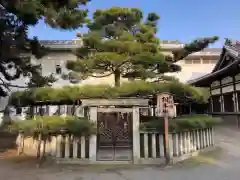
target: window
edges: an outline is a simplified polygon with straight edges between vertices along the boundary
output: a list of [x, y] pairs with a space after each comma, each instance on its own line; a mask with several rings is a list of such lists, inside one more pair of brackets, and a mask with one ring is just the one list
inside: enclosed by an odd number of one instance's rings
[[22, 113], [22, 108], [21, 107], [17, 107], [16, 110], [16, 114], [19, 115]]
[[84, 107], [84, 117], [88, 119], [90, 119], [90, 112], [88, 107]]
[[143, 116], [148, 116], [149, 112], [149, 108], [140, 108], [140, 115]]
[[192, 64], [192, 60], [185, 60], [185, 64]]
[[38, 110], [37, 114], [41, 116], [43, 116], [44, 115], [46, 111], [44, 107], [39, 107]]
[[60, 65], [56, 65], [56, 74], [61, 74], [62, 73], [62, 69]]
[[61, 115], [65, 114], [66, 113], [66, 109], [67, 110], [65, 105], [59, 105], [58, 110], [58, 114]]
[[225, 94], [223, 95], [224, 101], [224, 111], [227, 112], [234, 112], [234, 102], [232, 98], [233, 98], [232, 93], [228, 93], [230, 94]]
[[204, 64], [210, 64], [211, 62], [211, 61], [207, 59], [203, 59], [202, 62]]
[[67, 108], [67, 115], [73, 115], [74, 111], [73, 113], [74, 107], [73, 105], [68, 105]]
[[193, 64], [201, 64], [201, 60], [192, 60]]
[[220, 96], [219, 95], [217, 96], [212, 96], [213, 109], [211, 110], [214, 112], [221, 112], [221, 105], [219, 101], [220, 100]]

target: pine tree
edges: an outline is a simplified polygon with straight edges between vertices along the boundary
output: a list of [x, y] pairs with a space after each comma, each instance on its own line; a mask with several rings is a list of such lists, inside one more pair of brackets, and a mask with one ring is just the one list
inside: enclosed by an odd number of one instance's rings
[[207, 47], [210, 43], [214, 43], [218, 38], [216, 37], [204, 38], [196, 40], [189, 44], [179, 51], [175, 52], [173, 57], [164, 56], [161, 51], [160, 42], [156, 35], [158, 30], [157, 25], [160, 18], [156, 13], [149, 13], [144, 21], [143, 17], [143, 13], [140, 9], [134, 8], [129, 8], [114, 7], [104, 10], [95, 10], [92, 21], [88, 24], [89, 32], [83, 35], [83, 46], [75, 52], [78, 57], [78, 61], [68, 61], [67, 68], [79, 73], [82, 78], [84, 79], [90, 76], [99, 78], [114, 75], [115, 86], [120, 86], [120, 77], [123, 77], [137, 79], [144, 79], [157, 77], [167, 72], [173, 72], [180, 71], [181, 67], [173, 63], [182, 59], [193, 52], [199, 51]]
[[0, 0], [0, 74], [0, 96], [6, 96], [11, 87], [27, 87], [25, 86], [13, 85], [11, 82], [17, 79], [25, 77], [29, 77], [30, 81], [27, 85], [30, 87], [41, 87], [47, 85], [52, 85], [50, 84], [56, 80], [53, 76], [49, 76], [43, 77], [40, 72], [41, 70], [41, 66], [32, 64], [29, 57], [32, 54], [39, 59], [48, 53], [48, 49], [41, 46], [36, 37], [32, 39], [28, 39], [28, 28], [37, 24], [39, 20], [44, 20], [51, 28], [71, 30], [80, 27], [87, 22], [87, 10], [81, 9], [79, 7], [84, 5], [91, 0]]

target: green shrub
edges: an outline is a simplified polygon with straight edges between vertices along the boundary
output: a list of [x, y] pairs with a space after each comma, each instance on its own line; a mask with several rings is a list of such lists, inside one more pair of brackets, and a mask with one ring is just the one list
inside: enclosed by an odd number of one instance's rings
[[[221, 118], [214, 117], [206, 115], [188, 115], [190, 116], [185, 116], [179, 117], [169, 120], [169, 131], [171, 132], [188, 131], [186, 130], [200, 129], [213, 127], [221, 122]], [[164, 132], [164, 120], [163, 118], [153, 117], [148, 117], [149, 120], [147, 122], [145, 116], [145, 122], [141, 123], [140, 128], [142, 130], [151, 131]]]
[[37, 133], [37, 134], [41, 133], [42, 135], [59, 134], [64, 133], [62, 132], [67, 132], [76, 136], [88, 135], [92, 134], [96, 132], [95, 124], [92, 122], [84, 118], [81, 118], [73, 116], [62, 117], [58, 116], [37, 116], [33, 119], [31, 119], [20, 121], [14, 121], [12, 125], [9, 126], [10, 131], [18, 131], [16, 132], [23, 131], [25, 135], [32, 136]]

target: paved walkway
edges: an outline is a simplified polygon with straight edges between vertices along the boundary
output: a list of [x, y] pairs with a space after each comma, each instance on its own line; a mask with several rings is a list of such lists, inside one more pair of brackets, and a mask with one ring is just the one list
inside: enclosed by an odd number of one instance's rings
[[131, 168], [127, 170], [120, 169], [116, 170], [111, 170], [104, 172], [100, 172], [96, 169], [92, 171], [86, 171], [83, 169], [78, 169], [79, 167], [64, 168], [60, 169], [52, 166], [45, 168], [37, 169], [31, 166], [29, 167], [21, 166], [10, 166], [6, 164], [0, 163], [0, 179], [3, 180], [147, 180], [209, 180], [240, 180], [240, 131], [225, 128], [223, 129], [219, 129], [216, 133], [216, 143], [224, 149], [222, 157], [216, 161], [207, 164], [203, 164], [191, 167], [183, 165], [182, 166], [178, 165], [173, 167], [163, 169], [159, 167], [147, 167]]

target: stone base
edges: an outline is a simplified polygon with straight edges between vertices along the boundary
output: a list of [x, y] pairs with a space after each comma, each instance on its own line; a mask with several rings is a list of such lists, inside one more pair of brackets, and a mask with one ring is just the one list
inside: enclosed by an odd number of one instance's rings
[[195, 157], [199, 155], [200, 154], [198, 153], [211, 151], [217, 148], [214, 146], [206, 148], [205, 149], [199, 150], [198, 151], [187, 154], [177, 157], [172, 158], [172, 164], [175, 164], [183, 161], [188, 159], [192, 157]]
[[118, 147], [120, 148], [102, 148], [98, 150], [97, 155], [97, 160], [100, 161], [132, 161], [132, 149], [130, 148], [124, 148]]
[[[165, 165], [166, 163], [165, 158], [141, 158], [134, 162], [132, 161], [91, 161], [87, 159], [74, 159], [58, 158], [60, 159], [56, 159], [56, 163], [61, 164], [81, 164], [85, 165], [90, 164], [114, 164], [112, 165], [119, 164], [127, 164], [144, 165]], [[171, 160], [171, 164], [175, 164], [179, 162], [181, 162], [188, 159], [192, 157], [198, 156], [200, 152], [205, 152], [214, 150], [217, 147], [213, 146], [198, 151], [187, 154], [177, 157], [173, 157]]]

